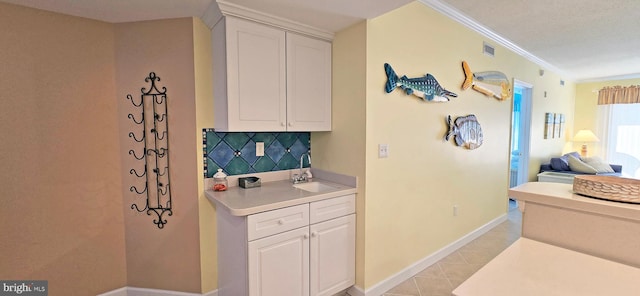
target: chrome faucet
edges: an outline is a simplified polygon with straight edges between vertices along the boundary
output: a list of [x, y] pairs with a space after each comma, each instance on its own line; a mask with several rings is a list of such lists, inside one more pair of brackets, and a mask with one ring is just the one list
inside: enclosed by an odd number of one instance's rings
[[300, 156], [300, 161], [299, 174], [294, 174], [292, 179], [293, 183], [298, 183], [307, 182], [308, 180], [306, 175], [303, 171], [304, 160], [304, 156], [306, 155], [308, 159], [309, 165], [311, 164], [311, 158], [310, 153], [305, 153]]

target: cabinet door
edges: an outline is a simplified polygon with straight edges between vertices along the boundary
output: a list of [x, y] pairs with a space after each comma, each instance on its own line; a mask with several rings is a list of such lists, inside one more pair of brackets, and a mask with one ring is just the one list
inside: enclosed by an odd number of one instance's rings
[[249, 259], [248, 263], [249, 279], [249, 296], [309, 296], [309, 227], [304, 227], [283, 233], [249, 242]]
[[341, 291], [355, 284], [355, 214], [350, 215], [342, 217], [316, 224], [310, 226], [311, 235], [310, 258], [310, 296], [329, 296]]
[[284, 131], [286, 122], [286, 44], [284, 31], [260, 24], [231, 17], [227, 17], [226, 21], [227, 37], [227, 97], [228, 126], [230, 131]]
[[331, 43], [287, 32], [287, 122], [289, 131], [331, 131]]

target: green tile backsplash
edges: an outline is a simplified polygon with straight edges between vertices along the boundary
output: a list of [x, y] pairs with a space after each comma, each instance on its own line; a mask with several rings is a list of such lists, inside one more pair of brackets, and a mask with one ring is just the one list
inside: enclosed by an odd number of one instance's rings
[[[282, 133], [248, 133], [244, 132], [228, 133], [216, 132], [212, 129], [203, 129], [204, 174], [205, 178], [211, 178], [220, 167], [227, 175], [235, 175], [284, 170], [298, 168], [300, 157], [305, 153], [310, 153], [310, 132]], [[264, 156], [256, 156], [256, 142], [264, 142]], [[304, 160], [304, 167], [309, 167], [309, 162], [305, 156]]]

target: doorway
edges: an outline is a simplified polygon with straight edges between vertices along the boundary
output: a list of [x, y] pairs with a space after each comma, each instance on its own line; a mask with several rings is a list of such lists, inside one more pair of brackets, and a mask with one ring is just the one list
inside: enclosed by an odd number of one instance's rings
[[532, 85], [518, 80], [514, 80], [514, 84], [511, 126], [510, 171], [509, 187], [511, 188], [524, 183], [528, 181], [528, 168], [529, 158], [530, 136], [531, 110]]

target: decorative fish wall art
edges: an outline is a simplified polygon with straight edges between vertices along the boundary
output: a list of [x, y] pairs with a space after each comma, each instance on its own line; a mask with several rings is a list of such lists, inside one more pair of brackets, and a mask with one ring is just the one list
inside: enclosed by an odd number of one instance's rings
[[499, 100], [505, 100], [511, 97], [511, 93], [512, 91], [510, 81], [504, 73], [496, 71], [472, 72], [467, 62], [463, 60], [462, 66], [465, 77], [465, 79], [462, 85], [462, 89], [465, 90], [471, 87], [475, 90], [487, 96], [493, 97]]
[[448, 130], [444, 138], [445, 141], [449, 141], [451, 137], [455, 136], [455, 141], [456, 145], [472, 150], [481, 146], [483, 142], [483, 136], [482, 129], [479, 122], [477, 120], [475, 115], [471, 114], [466, 116], [456, 118], [453, 123], [450, 114], [446, 118], [446, 122], [448, 126]]
[[457, 94], [444, 89], [431, 74], [427, 74], [423, 77], [409, 78], [405, 75], [399, 78], [392, 67], [386, 62], [384, 66], [387, 77], [385, 88], [386, 93], [392, 92], [395, 88], [399, 87], [406, 92], [407, 95], [414, 95], [421, 98], [425, 101], [447, 102], [451, 99], [448, 97], [457, 97]]

